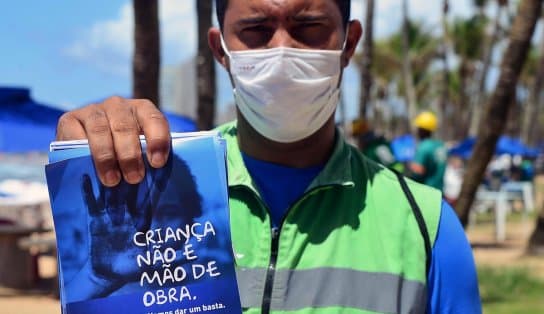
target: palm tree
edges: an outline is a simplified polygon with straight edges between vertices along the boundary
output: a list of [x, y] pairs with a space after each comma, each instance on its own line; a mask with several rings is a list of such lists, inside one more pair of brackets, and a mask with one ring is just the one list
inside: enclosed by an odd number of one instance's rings
[[158, 1], [140, 0], [133, 0], [134, 16], [134, 44], [133, 67], [133, 98], [142, 98], [151, 100], [157, 107], [160, 107], [159, 85], [160, 67], [160, 38], [158, 8]]
[[529, 144], [535, 144], [533, 135], [534, 133], [534, 127], [537, 121], [537, 117], [539, 114], [539, 106], [542, 102], [542, 89], [544, 85], [544, 33], [543, 33], [540, 44], [539, 57], [534, 57], [535, 62], [533, 62], [534, 66], [531, 67], [533, 73], [529, 73], [532, 78], [532, 84], [531, 91], [528, 102], [524, 111], [523, 121], [521, 125], [521, 137], [524, 143]]
[[[441, 47], [440, 50], [443, 66], [441, 81], [440, 99], [438, 106], [438, 115], [440, 123], [442, 126], [446, 125], [446, 120], [445, 120], [447, 108], [450, 101], [449, 88], [449, 64], [448, 60], [449, 40], [448, 16], [449, 12], [449, 0], [443, 0], [442, 11], [442, 31], [443, 31]], [[446, 132], [445, 127], [440, 128], [441, 137], [445, 139]]]
[[403, 77], [405, 88], [405, 101], [408, 111], [408, 121], [411, 121], [415, 118], [417, 109], [417, 99], [415, 85], [413, 79], [413, 75], [411, 62], [410, 39], [410, 23], [408, 13], [408, 0], [403, 0], [402, 7], [403, 18], [402, 35], [402, 49], [403, 53], [402, 64], [402, 69]]
[[474, 85], [474, 78], [482, 49], [482, 43], [485, 37], [484, 30], [486, 23], [485, 17], [480, 15], [476, 15], [468, 19], [460, 18], [456, 18], [453, 24], [452, 31], [452, 39], [455, 52], [460, 59], [458, 70], [459, 82], [459, 89], [457, 92], [459, 96], [459, 101], [454, 111], [454, 119], [456, 122], [454, 138], [458, 140], [462, 139], [466, 137], [470, 121], [470, 108], [469, 104], [471, 97], [470, 87]]
[[360, 104], [360, 116], [365, 119], [367, 112], [370, 100], [370, 95], [373, 83], [372, 70], [373, 48], [373, 31], [374, 9], [374, 0], [367, 0], [365, 27], [365, 33], [363, 41], [363, 47], [362, 56], [360, 64], [361, 81]]
[[[485, 91], [489, 69], [491, 65], [493, 50], [500, 36], [501, 30], [501, 26], [500, 22], [504, 11], [508, 4], [508, 0], [497, 0], [497, 9], [493, 24], [493, 28], [491, 36], [486, 37], [485, 43], [482, 50], [482, 56], [481, 58], [483, 63], [477, 79], [478, 88], [476, 92], [476, 97], [473, 97], [474, 100], [471, 105], [472, 112], [469, 133], [471, 136], [475, 136], [478, 130], [478, 126], [480, 121], [485, 95]], [[482, 11], [487, 1], [488, 0], [479, 0], [475, 1]]]
[[509, 39], [509, 44], [503, 56], [501, 67], [501, 73], [495, 90], [486, 107], [472, 156], [468, 163], [456, 209], [458, 215], [463, 226], [467, 225], [470, 208], [473, 202], [475, 195], [487, 166], [492, 156], [498, 140], [503, 130], [513, 100], [518, 79], [529, 51], [533, 34], [542, 9], [542, 0], [522, 0], [512, 26]]
[[216, 80], [215, 66], [213, 56], [208, 45], [208, 31], [212, 24], [212, 9], [213, 7], [212, 0], [196, 0], [196, 4], [198, 20], [198, 45], [197, 68], [197, 86], [198, 92], [197, 125], [200, 130], [208, 130], [214, 127], [215, 117]]
[[396, 91], [398, 95], [406, 95], [405, 75], [399, 74], [399, 70], [406, 61], [403, 45], [403, 31], [407, 29], [409, 46], [409, 60], [416, 101], [421, 100], [428, 96], [428, 92], [432, 81], [429, 75], [429, 69], [433, 61], [441, 55], [438, 48], [440, 43], [433, 35], [431, 30], [425, 27], [419, 22], [408, 21], [408, 25], [398, 32], [393, 34], [386, 38], [376, 41], [375, 46], [372, 66], [374, 70], [374, 79], [379, 91]]

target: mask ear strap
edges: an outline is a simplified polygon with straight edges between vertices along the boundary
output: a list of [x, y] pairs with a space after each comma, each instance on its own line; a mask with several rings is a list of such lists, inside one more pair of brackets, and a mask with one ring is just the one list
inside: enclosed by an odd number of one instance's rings
[[[346, 28], [345, 35], [345, 36], [342, 48], [342, 59], [344, 56], [346, 47], [349, 34], [349, 28], [350, 30], [349, 23], [348, 24]], [[342, 79], [343, 75], [343, 68], [341, 65], [341, 73], [338, 81], [337, 88], [341, 88]]]
[[221, 46], [225, 53], [229, 58], [231, 58], [231, 54], [227, 48], [222, 33], [220, 36]]
[[346, 28], [345, 35], [345, 36], [342, 48], [342, 51], [345, 51], [345, 47], [346, 48], [349, 35], [349, 31], [350, 27], [349, 26], [349, 22]]
[[231, 83], [234, 88], [236, 88], [235, 82], [230, 70], [230, 66], [231, 58], [232, 60], [231, 54], [226, 46], [226, 44], [224, 40], [223, 34], [221, 32], [220, 40], [222, 49], [224, 50], [225, 54], [228, 58], [226, 66], [227, 72], [229, 76]]

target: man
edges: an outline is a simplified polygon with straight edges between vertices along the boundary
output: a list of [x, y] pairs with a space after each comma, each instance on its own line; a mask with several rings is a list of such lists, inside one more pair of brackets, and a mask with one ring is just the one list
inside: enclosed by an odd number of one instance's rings
[[433, 138], [433, 134], [436, 130], [438, 126], [438, 122], [436, 117], [432, 112], [424, 111], [415, 118], [414, 123], [417, 129], [417, 134], [419, 141], [414, 159], [410, 164], [409, 169], [411, 173], [411, 177], [417, 181], [442, 191], [444, 184], [444, 177], [447, 161], [447, 152], [443, 142]]
[[352, 135], [356, 138], [359, 148], [364, 155], [370, 159], [383, 165], [389, 168], [394, 169], [402, 173], [403, 171], [403, 165], [397, 162], [393, 153], [390, 143], [386, 140], [384, 136], [378, 135], [373, 131], [368, 122], [364, 119], [357, 119], [352, 122]]
[[[239, 119], [218, 129], [227, 140], [230, 213], [238, 282], [243, 309], [248, 313], [421, 313], [480, 313], [476, 275], [470, 247], [452, 210], [443, 203], [439, 192], [425, 186], [402, 180], [386, 168], [367, 161], [355, 148], [348, 145], [334, 126], [334, 113], [338, 101], [342, 69], [349, 64], [362, 33], [360, 21], [349, 21], [350, 0], [216, 0], [220, 29], [212, 28], [209, 33], [209, 43], [216, 59], [230, 72]], [[145, 174], [137, 135], [144, 133], [148, 142], [146, 155], [153, 167], [163, 167], [169, 152], [168, 126], [162, 114], [148, 101], [111, 98], [101, 104], [89, 106], [66, 114], [59, 122], [58, 140], [88, 138], [100, 179], [107, 185], [114, 186], [123, 178], [132, 184], [140, 181]]]

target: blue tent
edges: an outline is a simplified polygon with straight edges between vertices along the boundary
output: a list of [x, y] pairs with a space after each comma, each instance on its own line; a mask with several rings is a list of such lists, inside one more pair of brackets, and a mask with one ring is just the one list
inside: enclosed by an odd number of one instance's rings
[[411, 135], [407, 134], [396, 138], [391, 142], [392, 151], [397, 161], [402, 162], [407, 162], [413, 160], [414, 156], [415, 156], [416, 142], [415, 138]]
[[55, 139], [55, 135], [57, 122], [63, 111], [34, 101], [31, 97], [29, 89], [21, 88], [8, 88], [0, 87], [0, 152], [11, 153], [19, 153], [33, 151], [47, 151], [49, 147], [49, 142]]
[[[524, 144], [519, 140], [511, 137], [505, 136], [500, 137], [496, 147], [495, 152], [498, 155], [506, 154], [513, 155], [519, 155], [533, 158], [538, 156], [540, 150], [533, 148], [529, 147]], [[476, 142], [476, 138], [468, 138], [449, 150], [449, 154], [462, 157], [462, 158], [467, 159], [471, 156], [473, 148]]]
[[171, 132], [194, 132], [198, 130], [195, 122], [191, 119], [187, 117], [176, 114], [169, 112], [164, 112], [164, 114], [168, 120]]
[[[0, 152], [5, 153], [22, 153], [36, 151], [46, 152], [49, 148], [49, 143], [55, 139], [56, 129], [58, 120], [65, 111], [34, 101], [31, 97], [29, 89], [23, 88], [12, 88], [0, 87]], [[173, 132], [191, 132], [197, 130], [196, 124], [189, 118], [166, 112], [165, 115], [169, 121], [170, 127]]]
[[472, 137], [464, 140], [449, 150], [449, 155], [456, 156], [458, 156], [464, 159], [468, 159], [472, 153], [473, 146], [475, 145], [476, 139]]
[[502, 154], [519, 155], [527, 157], [533, 157], [533, 158], [538, 156], [538, 149], [532, 148], [525, 145], [520, 140], [505, 136], [504, 136], [499, 139], [497, 144], [496, 153], [498, 154]]

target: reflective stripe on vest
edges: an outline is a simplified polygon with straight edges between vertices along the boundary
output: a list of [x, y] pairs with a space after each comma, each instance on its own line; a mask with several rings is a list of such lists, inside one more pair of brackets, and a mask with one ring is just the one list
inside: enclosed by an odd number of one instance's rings
[[[274, 291], [272, 297], [271, 309], [278, 311], [293, 311], [308, 308], [343, 307], [383, 313], [424, 313], [426, 308], [426, 288], [423, 283], [406, 279], [396, 274], [366, 272], [347, 269], [331, 268], [318, 268], [306, 270], [277, 270], [274, 282]], [[241, 268], [237, 270], [237, 276], [243, 308], [260, 308], [262, 301], [262, 296], [266, 268], [253, 269]]]

